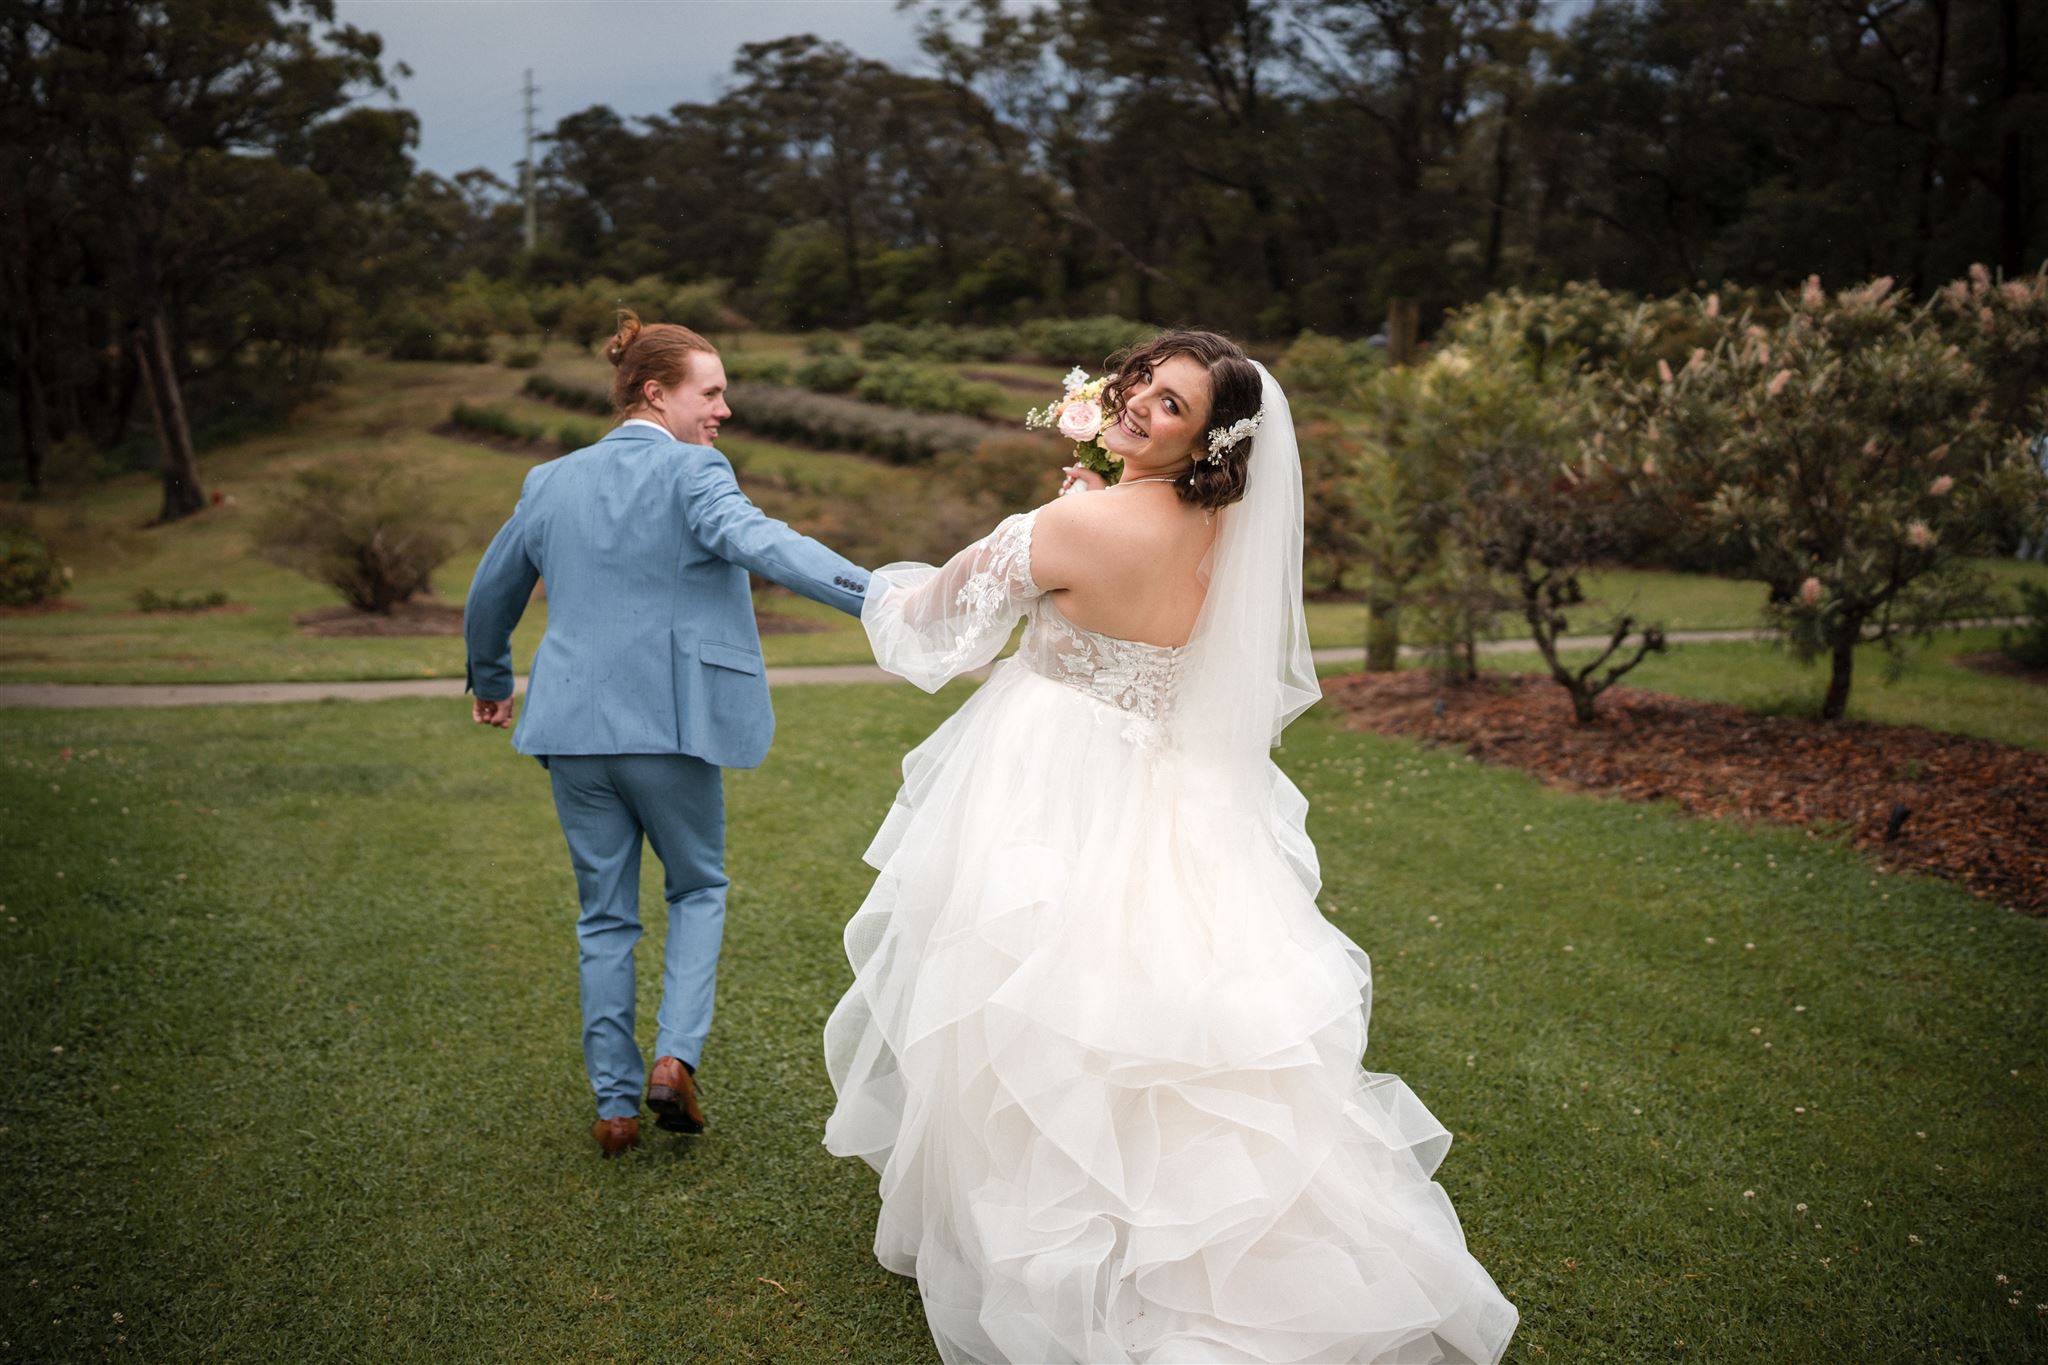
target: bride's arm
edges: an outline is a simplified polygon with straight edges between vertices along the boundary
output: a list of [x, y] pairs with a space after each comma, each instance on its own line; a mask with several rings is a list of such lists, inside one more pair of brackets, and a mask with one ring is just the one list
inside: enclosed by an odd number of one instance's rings
[[1039, 512], [1010, 516], [987, 536], [959, 552], [943, 566], [898, 562], [874, 572], [861, 616], [879, 665], [932, 691], [951, 678], [990, 662], [1000, 651], [1030, 600], [1045, 591], [1033, 574], [1033, 526]]

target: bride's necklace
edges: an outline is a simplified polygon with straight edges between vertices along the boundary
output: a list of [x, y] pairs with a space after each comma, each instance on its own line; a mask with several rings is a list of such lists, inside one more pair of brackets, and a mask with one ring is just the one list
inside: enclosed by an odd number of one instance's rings
[[1168, 482], [1178, 481], [1179, 475], [1165, 475], [1163, 476], [1146, 476], [1141, 478], [1120, 480], [1114, 487], [1119, 488], [1131, 486], [1142, 483], [1163, 481]]

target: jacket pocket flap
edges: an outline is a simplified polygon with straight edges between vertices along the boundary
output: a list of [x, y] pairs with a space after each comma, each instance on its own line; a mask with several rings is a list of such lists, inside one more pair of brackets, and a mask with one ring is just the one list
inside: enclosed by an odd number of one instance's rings
[[750, 674], [762, 673], [762, 660], [759, 654], [743, 647], [706, 639], [699, 642], [698, 655], [701, 662], [705, 664]]

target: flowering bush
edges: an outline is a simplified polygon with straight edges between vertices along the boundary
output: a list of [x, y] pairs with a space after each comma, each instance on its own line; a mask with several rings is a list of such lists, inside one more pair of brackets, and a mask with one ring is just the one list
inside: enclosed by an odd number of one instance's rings
[[1676, 367], [1663, 358], [1646, 379], [1614, 378], [1587, 451], [1624, 454], [1635, 488], [1665, 507], [1677, 532], [1692, 528], [1728, 556], [1731, 569], [1769, 585], [1769, 617], [1800, 658], [1830, 657], [1833, 672], [1820, 714], [1836, 719], [1847, 705], [1856, 644], [1873, 640], [1896, 652], [1899, 640], [1983, 603], [1985, 584], [1965, 558], [1991, 549], [1998, 528], [2039, 515], [2045, 485], [2019, 434], [1990, 419], [1991, 383], [1964, 351], [1893, 291], [1888, 277], [1830, 294], [1812, 277], [1771, 316], [1697, 307], [1713, 336]]

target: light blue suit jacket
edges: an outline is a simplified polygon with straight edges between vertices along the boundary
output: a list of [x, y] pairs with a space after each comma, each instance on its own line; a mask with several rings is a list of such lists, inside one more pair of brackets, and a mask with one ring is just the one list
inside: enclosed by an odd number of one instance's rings
[[469, 691], [492, 701], [513, 695], [511, 636], [540, 578], [548, 594], [548, 623], [535, 658], [513, 746], [524, 755], [684, 753], [722, 767], [756, 767], [766, 755], [774, 725], [749, 587], [749, 570], [858, 617], [868, 572], [760, 511], [741, 491], [728, 460], [712, 448], [681, 443], [648, 426], [618, 427], [600, 442], [532, 469], [511, 518], [494, 537], [472, 582], [464, 614]]

